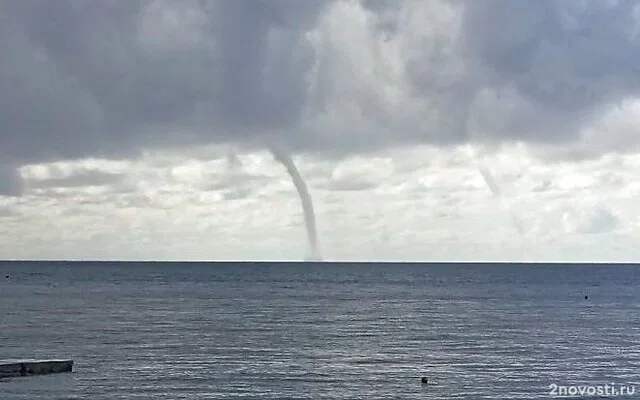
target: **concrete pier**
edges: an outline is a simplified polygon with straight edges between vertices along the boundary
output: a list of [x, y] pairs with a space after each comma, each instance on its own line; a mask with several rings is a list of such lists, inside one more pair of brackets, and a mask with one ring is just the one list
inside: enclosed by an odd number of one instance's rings
[[16, 377], [34, 375], [68, 372], [72, 372], [73, 366], [73, 360], [0, 360], [0, 378]]

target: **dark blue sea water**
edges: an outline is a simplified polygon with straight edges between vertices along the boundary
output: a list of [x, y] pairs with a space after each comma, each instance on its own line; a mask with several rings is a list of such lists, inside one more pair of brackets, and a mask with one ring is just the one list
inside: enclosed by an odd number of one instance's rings
[[[550, 385], [635, 385], [640, 389], [640, 267], [627, 266], [350, 264], [20, 263], [0, 262], [0, 358], [74, 358], [74, 373], [0, 380], [0, 399], [515, 399], [551, 399]], [[420, 376], [428, 376], [434, 385], [421, 386]]]

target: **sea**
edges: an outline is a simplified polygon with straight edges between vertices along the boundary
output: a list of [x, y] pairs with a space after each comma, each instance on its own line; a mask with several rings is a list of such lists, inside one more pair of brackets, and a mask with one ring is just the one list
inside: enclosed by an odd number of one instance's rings
[[640, 398], [640, 267], [631, 265], [493, 264], [258, 263], [0, 262], [0, 359], [74, 359], [73, 373], [0, 379], [0, 399], [419, 399], [459, 399]]

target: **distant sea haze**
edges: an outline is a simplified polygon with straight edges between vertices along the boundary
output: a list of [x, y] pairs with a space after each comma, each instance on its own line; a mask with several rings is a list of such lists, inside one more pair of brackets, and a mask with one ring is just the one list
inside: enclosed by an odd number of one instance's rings
[[74, 373], [0, 380], [0, 399], [344, 399], [366, 398], [431, 399], [549, 399], [554, 386], [588, 393], [601, 385], [640, 389], [640, 288], [640, 268], [633, 265], [452, 264], [224, 263], [26, 262], [0, 262], [0, 358], [74, 358]]

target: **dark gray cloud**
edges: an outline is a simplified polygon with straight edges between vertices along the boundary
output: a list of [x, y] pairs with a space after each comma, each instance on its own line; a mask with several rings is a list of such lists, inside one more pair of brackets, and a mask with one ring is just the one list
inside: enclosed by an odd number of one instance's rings
[[480, 0], [466, 2], [463, 17], [461, 46], [469, 61], [469, 77], [476, 89], [495, 88], [505, 96], [505, 101], [500, 102], [505, 109], [504, 124], [491, 130], [490, 134], [536, 141], [562, 141], [575, 138], [582, 126], [606, 107], [638, 94], [640, 71], [640, 2], [627, 0], [589, 2], [506, 0]]
[[[575, 140], [584, 125], [610, 105], [637, 94], [640, 84], [639, 1], [482, 0], [427, 2], [367, 0], [362, 3], [370, 20], [367, 42], [347, 33], [349, 26], [322, 22], [333, 0], [187, 0], [179, 2], [162, 0], [80, 2], [73, 0], [9, 0], [0, 2], [0, 162], [23, 163], [96, 155], [124, 155], [146, 146], [214, 142], [259, 143], [276, 140], [294, 148], [348, 151], [407, 142], [457, 143], [475, 138], [553, 143]], [[344, 73], [345, 53], [374, 42], [400, 43], [404, 104], [376, 100], [373, 88], [349, 87], [350, 78], [334, 78]], [[355, 134], [348, 124], [313, 132], [301, 128], [301, 123], [326, 109], [326, 101], [342, 97], [342, 93], [351, 93], [348, 106], [358, 110], [379, 131], [374, 135]], [[409, 8], [432, 7], [457, 7], [459, 26], [434, 27], [428, 22], [408, 24]], [[320, 23], [325, 23], [316, 35], [334, 35], [328, 52], [319, 52], [306, 35]], [[425, 122], [419, 113], [407, 118], [402, 108], [413, 101], [438, 118]], [[366, 60], [352, 54], [350, 68], [355, 82], [368, 66]], [[327, 99], [324, 103], [308, 101], [319, 93]], [[309, 82], [314, 80], [328, 87], [312, 89]], [[429, 30], [440, 29], [434, 37]]]
[[[88, 154], [121, 152], [146, 143], [183, 143], [190, 140], [235, 139], [235, 135], [287, 127], [294, 123], [304, 102], [302, 73], [307, 67], [302, 59], [299, 66], [292, 55], [301, 31], [312, 23], [323, 2], [236, 0], [170, 2], [145, 0], [132, 2], [110, 1], [91, 3], [63, 0], [52, 2], [44, 0], [11, 0], [2, 4], [0, 80], [2, 133], [0, 147], [5, 155], [23, 161], [76, 157]], [[269, 93], [268, 81], [278, 82], [275, 92]], [[272, 35], [275, 30], [283, 31], [279, 38]]]

